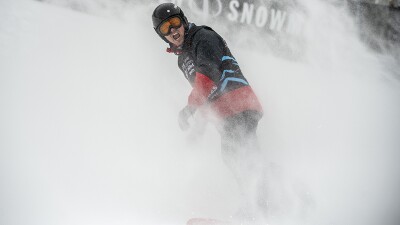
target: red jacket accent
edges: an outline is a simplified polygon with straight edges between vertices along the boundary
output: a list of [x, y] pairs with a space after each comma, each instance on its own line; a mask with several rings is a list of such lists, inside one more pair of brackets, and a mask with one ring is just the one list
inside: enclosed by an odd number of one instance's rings
[[224, 94], [213, 102], [212, 101], [211, 107], [214, 112], [221, 118], [225, 118], [239, 113], [244, 111], [251, 110], [257, 111], [263, 113], [262, 107], [257, 97], [250, 86], [244, 86], [237, 89], [228, 92]]
[[196, 72], [196, 75], [195, 80], [193, 85], [193, 89], [188, 99], [188, 105], [197, 108], [201, 106], [205, 103], [206, 103], [208, 97], [211, 92], [212, 89], [215, 85], [213, 81], [208, 77], [205, 75], [198, 72]]
[[[261, 113], [263, 112], [261, 105], [258, 99], [250, 86], [244, 86], [228, 92], [224, 94], [210, 104], [212, 110], [216, 113], [218, 117], [223, 118], [229, 117], [244, 111], [251, 110], [257, 111]], [[193, 107], [198, 108], [206, 103], [209, 95], [215, 84], [210, 78], [203, 74], [196, 72], [195, 80], [193, 85], [193, 89], [188, 99], [188, 105]]]

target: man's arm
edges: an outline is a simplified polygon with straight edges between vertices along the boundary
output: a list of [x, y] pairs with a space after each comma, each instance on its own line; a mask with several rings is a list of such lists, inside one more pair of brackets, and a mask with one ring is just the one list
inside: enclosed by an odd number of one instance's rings
[[208, 97], [210, 94], [215, 85], [215, 83], [207, 76], [201, 73], [197, 72], [196, 71], [196, 75], [194, 83], [193, 88], [188, 98], [188, 105], [196, 109], [203, 105], [207, 102]]
[[188, 118], [194, 114], [197, 109], [207, 103], [209, 96], [216, 87], [216, 83], [218, 83], [221, 76], [220, 67], [221, 69], [221, 60], [223, 56], [223, 43], [215, 32], [211, 31], [208, 31], [194, 42], [195, 48], [195, 56], [196, 72], [193, 84], [192, 83], [193, 88], [188, 98], [188, 105], [180, 111], [178, 121], [182, 130], [187, 130], [189, 127]]
[[193, 90], [189, 96], [188, 105], [198, 108], [206, 103], [213, 89], [219, 81], [221, 74], [222, 61], [223, 53], [224, 43], [217, 34], [213, 31], [206, 30], [195, 42], [195, 54], [196, 74], [193, 86]]

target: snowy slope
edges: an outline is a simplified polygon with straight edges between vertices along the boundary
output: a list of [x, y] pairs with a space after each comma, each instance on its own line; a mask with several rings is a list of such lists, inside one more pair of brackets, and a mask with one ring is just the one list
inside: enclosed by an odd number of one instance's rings
[[[239, 206], [240, 198], [235, 181], [220, 159], [218, 134], [211, 125], [207, 125], [204, 135], [195, 140], [194, 133], [181, 133], [176, 121], [178, 110], [184, 106], [190, 88], [176, 66], [176, 56], [164, 54], [164, 44], [155, 34], [149, 23], [137, 23], [150, 15], [152, 7], [138, 6], [126, 11], [125, 19], [119, 19], [89, 15], [51, 5], [29, 0], [1, 0], [0, 8], [0, 224], [15, 225], [80, 224], [183, 224], [191, 217], [209, 217], [228, 219]], [[268, 157], [268, 161], [279, 165], [283, 172], [272, 178], [276, 197], [288, 209], [274, 219], [275, 224], [383, 224], [396, 224], [399, 220], [397, 213], [400, 209], [399, 143], [400, 125], [400, 87], [398, 79], [398, 66], [387, 56], [372, 53], [358, 41], [349, 20], [342, 11], [311, 0], [309, 7], [311, 23], [305, 32], [308, 43], [304, 58], [300, 62], [290, 61], [268, 54], [232, 46], [233, 52], [264, 105], [265, 115], [259, 126], [260, 142]], [[300, 203], [304, 193], [297, 193], [299, 186], [304, 186], [309, 198], [306, 216]], [[195, 129], [201, 129], [201, 119], [196, 117]], [[324, 20], [316, 19], [330, 11], [331, 16]], [[332, 29], [326, 30], [327, 23]]]

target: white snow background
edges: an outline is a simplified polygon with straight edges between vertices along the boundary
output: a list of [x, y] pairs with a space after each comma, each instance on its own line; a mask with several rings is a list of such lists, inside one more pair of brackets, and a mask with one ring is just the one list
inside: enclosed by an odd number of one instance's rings
[[[120, 3], [111, 1], [101, 9], [93, 7], [88, 0], [86, 6], [92, 13], [86, 14], [63, 7], [31, 0], [0, 0], [0, 225], [81, 225], [184, 224], [191, 217], [205, 217], [228, 220], [240, 205], [239, 191], [234, 179], [221, 160], [219, 136], [213, 126], [207, 125], [203, 136], [195, 136], [196, 132], [182, 133], [177, 124], [177, 113], [185, 104], [191, 88], [177, 67], [176, 56], [165, 53], [165, 43], [155, 34], [151, 24], [151, 13], [155, 5], [151, 3], [124, 8]], [[270, 224], [361, 225], [397, 225], [400, 220], [400, 101], [399, 66], [397, 61], [389, 56], [372, 52], [359, 40], [351, 18], [341, 9], [320, 1], [311, 0], [303, 3], [308, 9], [309, 22], [304, 31], [307, 46], [302, 61], [290, 61], [273, 55], [235, 45], [230, 46], [242, 69], [264, 106], [265, 114], [259, 125], [260, 144], [267, 153], [266, 165], [272, 163], [280, 168], [272, 180], [275, 197], [284, 209]], [[195, 130], [201, 122], [196, 118]], [[241, 33], [242, 40], [249, 34]]]

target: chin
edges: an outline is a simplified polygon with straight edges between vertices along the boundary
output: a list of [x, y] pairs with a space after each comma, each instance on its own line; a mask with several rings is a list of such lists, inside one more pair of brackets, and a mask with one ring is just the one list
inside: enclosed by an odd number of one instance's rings
[[183, 43], [184, 42], [180, 43], [182, 42], [172, 42], [170, 43], [177, 47], [181, 46]]

